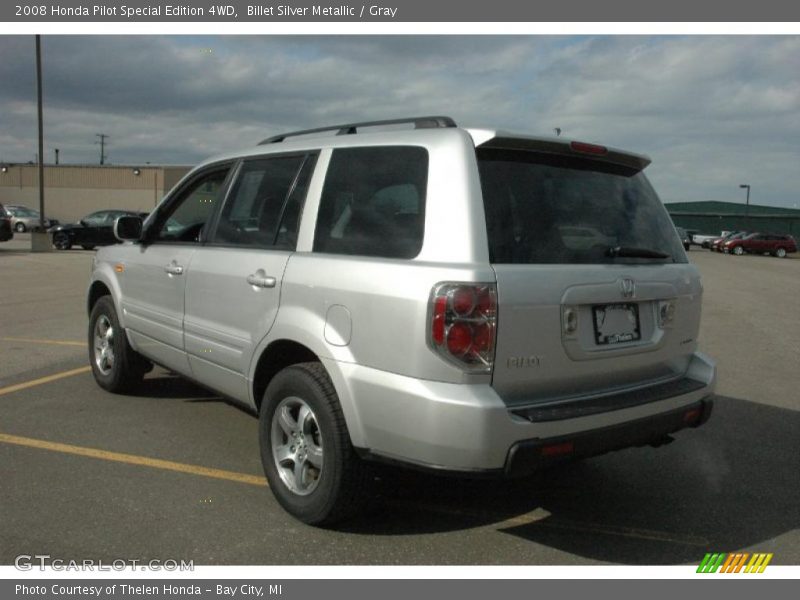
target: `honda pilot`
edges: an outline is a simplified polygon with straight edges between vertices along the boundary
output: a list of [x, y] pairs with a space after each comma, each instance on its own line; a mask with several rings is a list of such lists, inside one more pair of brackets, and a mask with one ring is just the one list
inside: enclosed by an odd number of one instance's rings
[[462, 474], [524, 475], [544, 466], [627, 447], [664, 444], [678, 430], [699, 426], [710, 417], [715, 380], [715, 362], [697, 350], [702, 291], [698, 270], [689, 262], [675, 227], [643, 172], [650, 161], [645, 156], [600, 145], [493, 130], [460, 128], [447, 116], [351, 124], [275, 135], [253, 148], [212, 158], [191, 171], [146, 219], [124, 215], [115, 221], [115, 235], [126, 243], [97, 250], [87, 297], [89, 357], [97, 384], [119, 394], [134, 389], [154, 363], [206, 386], [259, 415], [260, 455], [271, 491], [286, 510], [308, 524], [330, 524], [352, 515], [368, 495], [375, 463], [385, 462]]

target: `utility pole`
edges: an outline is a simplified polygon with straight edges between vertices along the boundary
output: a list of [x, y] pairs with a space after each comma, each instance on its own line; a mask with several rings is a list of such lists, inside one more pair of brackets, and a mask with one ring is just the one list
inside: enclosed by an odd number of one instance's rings
[[59, 165], [59, 149], [57, 148], [54, 149], [55, 157], [55, 164], [58, 165]]
[[105, 145], [105, 141], [109, 136], [103, 133], [99, 133], [95, 135], [101, 139], [98, 143], [96, 140], [95, 144], [99, 143], [101, 147], [100, 152], [100, 165], [105, 165], [105, 154], [104, 149]]

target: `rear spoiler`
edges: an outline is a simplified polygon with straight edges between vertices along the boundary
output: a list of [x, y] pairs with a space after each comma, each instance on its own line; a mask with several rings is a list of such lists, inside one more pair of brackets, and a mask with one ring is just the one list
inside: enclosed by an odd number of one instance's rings
[[599, 145], [576, 141], [548, 138], [540, 138], [520, 136], [498, 132], [476, 131], [470, 131], [477, 148], [485, 148], [515, 150], [521, 150], [580, 158], [585, 158], [600, 162], [618, 165], [638, 172], [647, 167], [652, 161], [649, 157]]

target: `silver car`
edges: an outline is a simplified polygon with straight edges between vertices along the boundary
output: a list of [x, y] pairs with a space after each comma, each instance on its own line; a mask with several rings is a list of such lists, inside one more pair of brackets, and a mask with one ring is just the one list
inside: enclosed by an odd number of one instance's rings
[[[6, 211], [11, 215], [12, 227], [17, 233], [23, 233], [40, 226], [40, 211], [23, 206], [15, 205], [6, 205]], [[58, 224], [57, 220], [44, 219], [44, 225], [45, 229]]]
[[671, 220], [642, 171], [650, 161], [644, 156], [593, 144], [497, 131], [460, 128], [448, 117], [422, 117], [408, 120], [351, 124], [274, 136], [251, 149], [210, 159], [189, 173], [145, 221], [128, 215], [115, 221], [115, 234], [127, 243], [98, 250], [88, 292], [90, 356], [95, 380], [106, 390], [124, 393], [137, 385], [153, 362], [192, 379], [258, 413], [262, 464], [274, 496], [289, 512], [308, 524], [329, 524], [352, 515], [369, 495], [374, 465], [386, 462], [467, 474], [520, 475], [546, 465], [631, 446], [664, 444], [676, 430], [702, 425], [710, 416], [715, 379], [714, 361], [697, 351], [702, 289], [697, 269], [690, 264]]

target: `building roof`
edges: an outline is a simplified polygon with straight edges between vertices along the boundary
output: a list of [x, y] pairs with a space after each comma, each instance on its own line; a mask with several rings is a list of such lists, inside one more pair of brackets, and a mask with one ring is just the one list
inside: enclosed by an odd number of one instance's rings
[[[742, 202], [704, 201], [698, 202], [682, 202], [666, 203], [665, 206], [670, 214], [701, 215], [699, 214], [718, 215], [743, 215], [747, 206]], [[754, 204], [750, 203], [748, 213], [754, 215], [776, 215], [800, 217], [800, 209], [794, 209], [785, 207], [767, 206]]]

